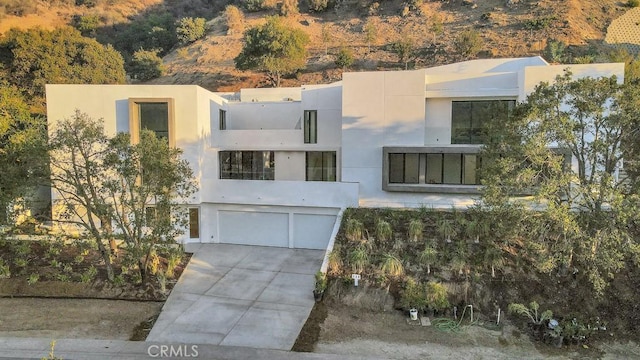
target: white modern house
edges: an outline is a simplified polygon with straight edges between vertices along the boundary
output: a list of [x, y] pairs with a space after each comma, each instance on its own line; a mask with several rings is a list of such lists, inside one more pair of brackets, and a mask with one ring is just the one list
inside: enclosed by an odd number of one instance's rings
[[195, 173], [199, 190], [186, 205], [190, 210], [190, 228], [183, 241], [264, 245], [284, 247], [324, 249], [332, 233], [337, 214], [344, 207], [462, 207], [471, 204], [479, 189], [477, 170], [480, 165], [478, 132], [483, 121], [497, 111], [506, 111], [518, 101], [523, 101], [540, 81], [551, 81], [569, 67], [575, 77], [624, 76], [624, 64], [549, 65], [540, 57], [475, 60], [421, 70], [344, 73], [342, 81], [326, 85], [308, 85], [297, 88], [243, 89], [238, 93], [214, 93], [193, 85], [46, 85], [47, 113], [51, 129], [60, 119], [71, 117], [76, 108], [96, 119], [103, 119], [106, 133], [131, 132], [133, 136], [143, 127], [167, 138], [171, 145], [181, 148]]

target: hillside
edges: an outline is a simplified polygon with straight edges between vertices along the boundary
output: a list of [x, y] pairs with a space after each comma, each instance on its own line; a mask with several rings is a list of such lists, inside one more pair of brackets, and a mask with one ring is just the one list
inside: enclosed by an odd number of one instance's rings
[[[453, 43], [460, 31], [472, 29], [482, 37], [482, 49], [476, 57], [507, 57], [541, 55], [549, 38], [569, 44], [566, 56], [569, 61], [579, 57], [599, 61], [606, 51], [602, 44], [609, 24], [629, 9], [617, 0], [564, 1], [546, 0], [467, 0], [427, 1], [416, 7], [406, 7], [406, 3], [397, 0], [380, 2], [378, 8], [372, 0], [342, 0], [337, 8], [320, 13], [308, 13], [304, 0], [300, 4], [301, 13], [285, 18], [288, 23], [305, 31], [311, 38], [307, 68], [292, 78], [284, 78], [281, 86], [294, 86], [303, 83], [324, 83], [339, 80], [342, 69], [336, 69], [334, 56], [343, 45], [354, 52], [355, 63], [351, 67], [352, 71], [366, 70], [416, 68], [466, 60], [455, 51]], [[174, 0], [98, 1], [94, 7], [78, 6], [61, 1], [36, 1], [39, 5], [33, 14], [5, 15], [0, 22], [0, 33], [15, 25], [22, 28], [34, 26], [53, 27], [71, 23], [74, 15], [98, 14], [104, 28], [115, 28], [146, 14], [152, 8], [166, 8], [175, 16], [203, 16], [207, 11], [212, 15], [207, 18], [209, 26], [206, 37], [187, 46], [174, 48], [163, 57], [167, 70], [166, 75], [151, 82], [159, 84], [198, 84], [208, 89], [220, 91], [234, 91], [242, 87], [268, 86], [266, 78], [259, 73], [237, 71], [234, 67], [233, 58], [240, 52], [242, 45], [242, 32], [228, 33], [224, 16], [216, 8], [205, 9], [202, 1], [195, 7], [176, 10]], [[389, 45], [401, 38], [411, 38], [414, 42], [416, 56], [408, 64], [400, 63]], [[244, 29], [263, 22], [266, 15], [275, 14], [276, 10], [245, 13]], [[367, 43], [363, 30], [367, 21], [375, 25], [377, 35], [372, 43]], [[441, 22], [441, 32], [436, 28]]]

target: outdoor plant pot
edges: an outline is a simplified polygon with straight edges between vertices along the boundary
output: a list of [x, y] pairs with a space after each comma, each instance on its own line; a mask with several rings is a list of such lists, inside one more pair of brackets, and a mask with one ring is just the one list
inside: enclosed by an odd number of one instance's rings
[[324, 291], [319, 291], [315, 290], [313, 291], [314, 299], [316, 302], [320, 302], [323, 299]]
[[410, 318], [412, 320], [418, 320], [418, 313], [417, 309], [413, 308], [409, 310]]

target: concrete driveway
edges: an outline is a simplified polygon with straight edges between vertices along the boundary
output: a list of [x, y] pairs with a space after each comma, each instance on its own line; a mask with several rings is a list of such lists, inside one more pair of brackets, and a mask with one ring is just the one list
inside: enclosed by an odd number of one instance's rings
[[292, 249], [221, 244], [200, 244], [187, 246], [187, 251], [195, 253], [165, 304], [160, 315], [146, 341], [161, 342], [224, 345], [271, 349], [290, 350], [294, 343], [314, 304], [312, 292], [314, 285], [314, 275], [320, 268], [325, 252], [318, 250]]

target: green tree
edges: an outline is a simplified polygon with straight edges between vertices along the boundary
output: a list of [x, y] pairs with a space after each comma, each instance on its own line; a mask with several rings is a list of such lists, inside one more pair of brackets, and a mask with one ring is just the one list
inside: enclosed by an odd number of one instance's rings
[[91, 15], [75, 15], [73, 18], [72, 24], [76, 29], [80, 31], [83, 36], [95, 36], [96, 31], [100, 24], [100, 18], [96, 13]]
[[113, 238], [113, 232], [110, 226], [100, 226], [100, 224], [110, 224], [110, 210], [108, 205], [107, 194], [103, 189], [107, 180], [111, 175], [104, 164], [104, 158], [108, 151], [108, 139], [104, 134], [102, 123], [93, 119], [77, 110], [72, 118], [60, 121], [50, 133], [49, 144], [50, 148], [51, 186], [57, 191], [52, 203], [52, 209], [54, 217], [67, 224], [75, 225], [85, 230], [95, 242], [107, 271], [108, 279], [113, 282], [114, 276], [111, 258], [113, 249], [108, 246], [109, 240]]
[[343, 69], [345, 69], [351, 66], [352, 65], [354, 60], [353, 53], [349, 48], [343, 46], [339, 51], [336, 57], [335, 64], [339, 67]]
[[[9, 205], [22, 198], [28, 197], [37, 184], [41, 182], [46, 174], [46, 147], [44, 133], [44, 119], [40, 117], [33, 117], [30, 112], [29, 107], [22, 95], [16, 87], [3, 84], [0, 88], [0, 167], [2, 171], [0, 178], [0, 209], [6, 209]], [[4, 224], [7, 219], [0, 215], [0, 224]]]
[[308, 6], [310, 11], [315, 12], [322, 12], [335, 5], [334, 1], [326, 0], [307, 0]]
[[408, 67], [408, 63], [415, 57], [415, 46], [416, 48], [415, 40], [410, 36], [405, 35], [397, 41], [391, 44], [391, 48], [394, 53], [399, 56], [399, 62], [405, 64], [405, 69], [409, 68]]
[[114, 84], [126, 82], [122, 56], [112, 47], [102, 45], [93, 39], [83, 37], [78, 31], [70, 27], [65, 27], [50, 31], [39, 28], [32, 29], [25, 31], [12, 29], [0, 40], [0, 58], [6, 72], [5, 78], [12, 84], [20, 88], [27, 97], [35, 97], [40, 98], [44, 96], [44, 84], [52, 83]]
[[162, 59], [158, 56], [158, 52], [155, 50], [137, 50], [134, 54], [129, 66], [129, 72], [132, 77], [141, 81], [147, 81], [161, 76], [164, 74], [165, 70]]
[[127, 60], [131, 57], [133, 53], [141, 49], [148, 50], [159, 50], [159, 56], [165, 56], [178, 42], [175, 19], [172, 14], [164, 10], [152, 12], [129, 23], [117, 27], [111, 37], [105, 37], [100, 39], [102, 43], [113, 43], [115, 48], [122, 53]]
[[193, 42], [204, 37], [206, 32], [206, 20], [203, 18], [198, 18], [186, 17], [179, 20], [177, 24], [176, 29], [177, 39], [183, 44], [188, 44]]
[[458, 34], [454, 40], [454, 48], [457, 53], [463, 57], [475, 57], [482, 48], [483, 44], [482, 40], [478, 32], [474, 30], [465, 30]]
[[566, 55], [565, 56], [566, 45], [564, 42], [553, 39], [548, 39], [544, 51], [544, 55], [545, 59], [551, 62], [556, 63], [560, 63], [564, 62]]
[[[141, 131], [139, 144], [131, 144], [130, 134], [120, 133], [111, 139], [105, 136], [101, 121], [93, 119], [77, 110], [73, 118], [59, 121], [50, 136], [50, 153], [52, 173], [52, 186], [58, 193], [53, 206], [59, 221], [76, 225], [88, 232], [95, 241], [106, 265], [110, 280], [114, 280], [111, 257], [115, 249], [109, 242], [115, 236], [121, 237], [125, 244], [126, 257], [132, 260], [141, 279], [146, 279], [148, 265], [156, 251], [175, 245], [175, 237], [182, 232], [187, 221], [186, 211], [177, 203], [184, 203], [195, 189], [192, 171], [186, 161], [180, 158], [182, 151], [170, 147], [166, 140], [156, 138], [152, 131]], [[155, 208], [155, 216], [150, 216], [148, 210], [151, 206]]]
[[264, 25], [251, 28], [245, 32], [245, 43], [241, 52], [234, 60], [237, 68], [241, 70], [258, 70], [267, 72], [273, 85], [279, 87], [281, 75], [291, 73], [304, 68], [307, 54], [306, 47], [309, 41], [308, 35], [301, 30], [288, 27], [283, 23], [280, 17], [269, 17]]
[[433, 34], [433, 42], [436, 43], [437, 37], [437, 36], [441, 35], [444, 31], [444, 26], [443, 21], [440, 15], [436, 13], [430, 19], [430, 24], [429, 29]]
[[[137, 264], [137, 269], [143, 281], [148, 276], [147, 270], [154, 252], [160, 250], [168, 250], [176, 245], [176, 237], [182, 234], [188, 224], [188, 210], [180, 205], [188, 201], [189, 197], [195, 190], [192, 171], [188, 162], [181, 158], [182, 150], [170, 147], [166, 139], [157, 138], [152, 131], [142, 131], [138, 144], [132, 144], [128, 133], [120, 133], [109, 141], [109, 153], [105, 159], [105, 166], [116, 174], [106, 181], [102, 190], [108, 194], [111, 218], [118, 232], [122, 237], [126, 245], [126, 255]], [[154, 206], [154, 214], [150, 217], [149, 206]]]
[[[634, 178], [617, 179], [616, 175], [626, 153], [625, 164], [638, 158], [632, 146], [637, 142], [633, 138], [640, 128], [640, 112], [637, 107], [639, 99], [635, 86], [620, 85], [616, 78], [573, 78], [569, 71], [550, 83], [541, 83], [527, 98], [525, 103], [518, 105], [509, 120], [500, 119], [486, 128], [487, 138], [482, 155], [486, 166], [482, 175], [485, 188], [483, 199], [489, 205], [505, 204], [517, 194], [532, 193], [544, 210], [547, 226], [552, 226], [559, 235], [555, 242], [547, 244], [551, 253], [556, 254], [560, 248], [562, 253], [556, 255], [555, 269], [578, 269], [578, 277], [589, 282], [600, 295], [610, 280], [624, 265], [625, 253], [629, 253], [628, 219], [633, 215], [629, 210], [629, 189], [637, 188]], [[569, 170], [569, 159], [573, 159], [572, 170]], [[549, 146], [555, 144], [560, 151]]]
[[377, 39], [378, 33], [378, 28], [376, 24], [373, 19], [368, 19], [363, 29], [364, 34], [365, 36], [365, 40], [367, 43], [368, 48], [368, 52], [372, 51], [371, 50], [371, 45], [375, 43]]

